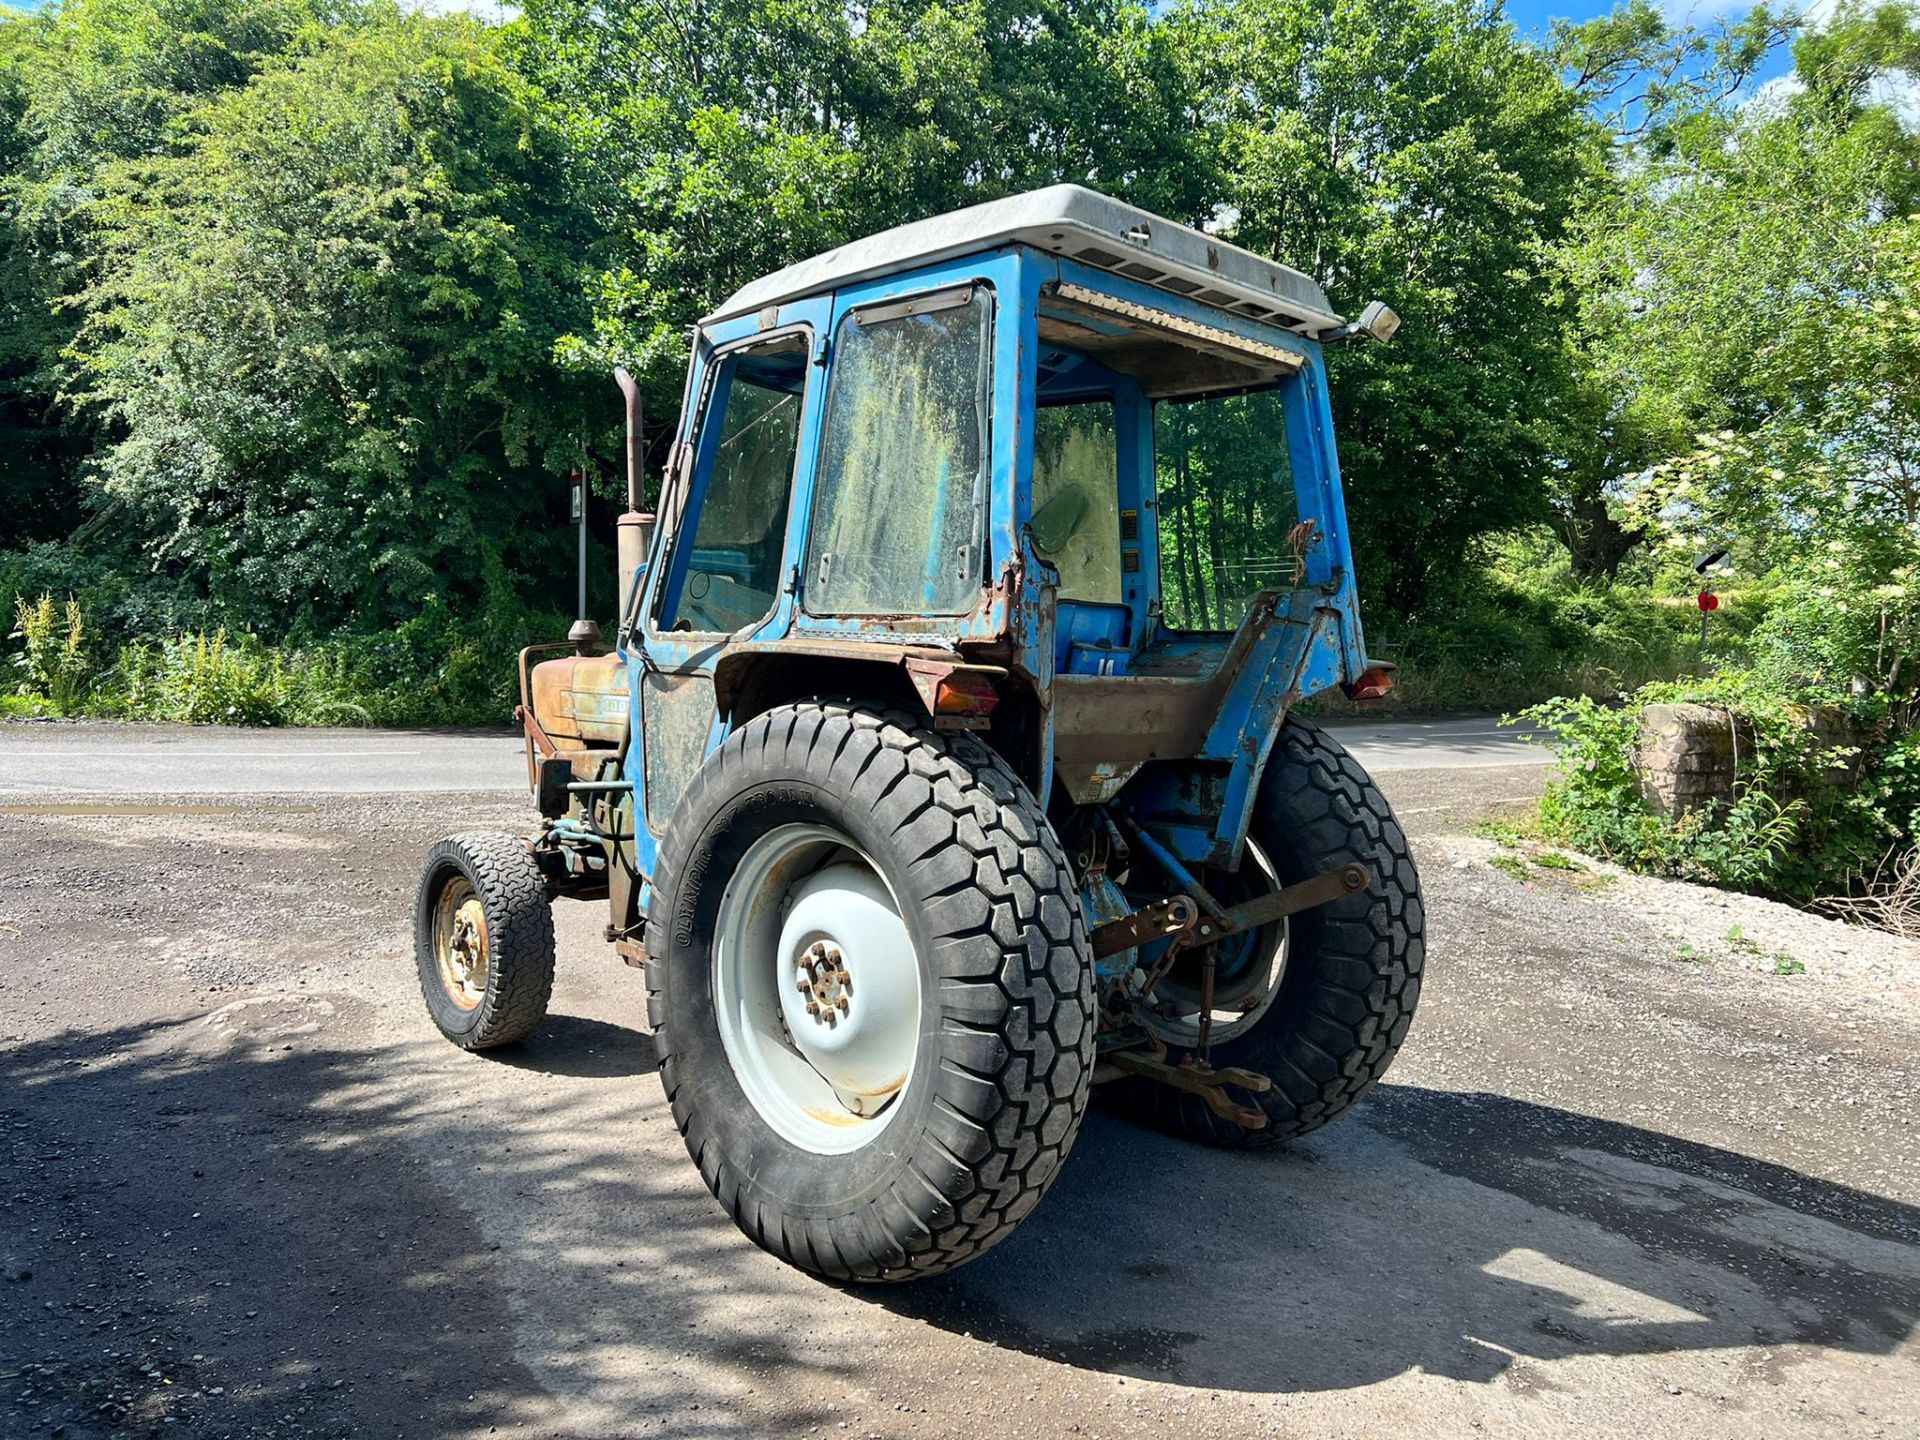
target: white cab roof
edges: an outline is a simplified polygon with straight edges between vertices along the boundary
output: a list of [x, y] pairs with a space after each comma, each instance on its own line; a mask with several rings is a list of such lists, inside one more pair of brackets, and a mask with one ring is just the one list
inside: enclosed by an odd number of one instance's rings
[[1308, 276], [1203, 233], [1076, 185], [1056, 185], [900, 226], [804, 260], [745, 285], [712, 312], [707, 321], [717, 321], [864, 281], [1017, 242], [1080, 261], [1263, 323], [1309, 336], [1341, 324], [1320, 286]]

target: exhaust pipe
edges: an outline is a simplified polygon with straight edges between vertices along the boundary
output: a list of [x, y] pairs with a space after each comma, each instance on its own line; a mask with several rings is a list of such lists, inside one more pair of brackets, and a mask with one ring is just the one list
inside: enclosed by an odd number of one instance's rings
[[568, 640], [574, 647], [576, 654], [583, 657], [598, 654], [602, 634], [597, 623], [588, 616], [588, 553], [587, 508], [588, 482], [585, 468], [572, 471], [569, 477], [571, 506], [577, 526], [577, 618], [568, 633]]
[[656, 514], [640, 510], [643, 492], [642, 401], [636, 380], [623, 366], [614, 370], [614, 376], [624, 395], [626, 408], [627, 509], [617, 520], [617, 554], [621, 583], [620, 630], [623, 635], [635, 622], [633, 610], [656, 523]]

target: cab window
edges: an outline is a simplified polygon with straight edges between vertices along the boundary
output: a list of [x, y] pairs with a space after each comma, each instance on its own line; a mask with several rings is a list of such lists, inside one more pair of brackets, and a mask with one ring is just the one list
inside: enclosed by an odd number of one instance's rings
[[1033, 512], [1030, 529], [1035, 548], [1058, 569], [1060, 599], [1098, 603], [1122, 602], [1122, 563], [1117, 471], [1117, 435], [1113, 402], [1103, 401], [1047, 406], [1036, 413]]
[[1168, 628], [1183, 631], [1232, 631], [1240, 625], [1256, 593], [1297, 584], [1298, 566], [1289, 538], [1299, 517], [1281, 396], [1271, 389], [1179, 401], [1163, 400], [1154, 407], [1154, 433], [1162, 608]]
[[719, 363], [700, 424], [693, 491], [697, 508], [690, 537], [683, 517], [680, 534], [691, 550], [676, 567], [660, 608], [659, 629], [728, 634], [754, 624], [772, 612], [778, 594], [798, 445], [808, 346], [803, 334], [790, 334], [727, 354]]
[[804, 584], [807, 610], [824, 615], [954, 615], [973, 608], [982, 585], [989, 446], [991, 296], [984, 286], [966, 287], [852, 310], [836, 328]]

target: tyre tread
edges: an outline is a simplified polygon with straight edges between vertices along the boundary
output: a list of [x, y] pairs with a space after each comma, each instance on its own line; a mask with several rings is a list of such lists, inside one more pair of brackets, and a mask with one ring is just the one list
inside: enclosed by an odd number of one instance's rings
[[1196, 1096], [1149, 1083], [1124, 1082], [1112, 1088], [1115, 1105], [1177, 1134], [1227, 1148], [1250, 1148], [1298, 1138], [1329, 1123], [1350, 1109], [1387, 1071], [1406, 1036], [1418, 996], [1426, 946], [1417, 872], [1406, 837], [1378, 786], [1336, 739], [1305, 719], [1289, 716], [1275, 746], [1260, 796], [1276, 827], [1275, 838], [1312, 857], [1306, 868], [1317, 873], [1357, 860], [1374, 870], [1363, 913], [1349, 913], [1362, 897], [1338, 903], [1312, 928], [1318, 953], [1289, 958], [1289, 967], [1305, 962], [1306, 986], [1285, 989], [1263, 1028], [1275, 1032], [1265, 1055], [1226, 1054], [1216, 1045], [1214, 1063], [1264, 1067], [1274, 1082], [1271, 1090], [1249, 1097], [1269, 1116], [1266, 1128], [1251, 1130], [1221, 1118]]
[[442, 1025], [442, 1034], [465, 1050], [493, 1049], [523, 1039], [537, 1027], [547, 1012], [554, 983], [556, 942], [550, 900], [544, 879], [523, 840], [500, 832], [465, 832], [440, 840], [429, 852], [416, 905], [416, 939], [419, 980], [431, 1014], [438, 977], [432, 954], [432, 908], [438, 894], [427, 893], [449, 866], [464, 871], [484, 905], [488, 927], [488, 987], [472, 1029], [456, 1032]]

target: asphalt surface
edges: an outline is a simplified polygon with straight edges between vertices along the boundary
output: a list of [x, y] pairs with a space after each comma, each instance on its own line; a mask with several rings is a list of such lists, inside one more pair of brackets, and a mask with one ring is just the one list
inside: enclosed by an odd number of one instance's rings
[[[659, 1093], [640, 980], [607, 951], [595, 905], [558, 906], [560, 973], [550, 1017], [526, 1044], [486, 1057], [458, 1052], [433, 1033], [416, 993], [409, 914], [418, 857], [442, 833], [529, 823], [514, 793], [212, 795], [180, 786], [89, 803], [43, 798], [0, 805], [0, 1437], [20, 1437], [906, 1437], [1469, 1436], [1920, 1437], [1919, 962], [1907, 951], [1856, 974], [1837, 926], [1793, 980], [1723, 956], [1724, 899], [1679, 885], [1662, 892], [1661, 929], [1602, 875], [1537, 868], [1511, 876], [1461, 827], [1539, 790], [1538, 763], [1397, 769], [1370, 759], [1413, 837], [1426, 891], [1431, 949], [1419, 1016], [1389, 1079], [1339, 1123], [1285, 1150], [1227, 1155], [1168, 1140], [1095, 1107], [1055, 1188], [1008, 1242], [955, 1275], [903, 1288], [834, 1288], [778, 1264], [741, 1237], [700, 1184]], [[38, 728], [0, 730], [11, 785], [58, 792], [68, 756], [21, 761], [22, 748], [72, 740]], [[1747, 907], [1740, 945], [1779, 950], [1821, 923]], [[222, 749], [216, 732], [85, 732], [94, 747]], [[242, 743], [285, 749], [332, 739], [266, 735]]]
[[[449, 792], [524, 788], [526, 772], [520, 738], [503, 733], [337, 730], [266, 731], [205, 727], [50, 723], [0, 726], [0, 796], [99, 795], [157, 792], [200, 795]], [[1370, 770], [1449, 769], [1545, 763], [1548, 753], [1531, 743], [1531, 729], [1501, 727], [1491, 717], [1429, 721], [1331, 722], [1328, 726]]]

